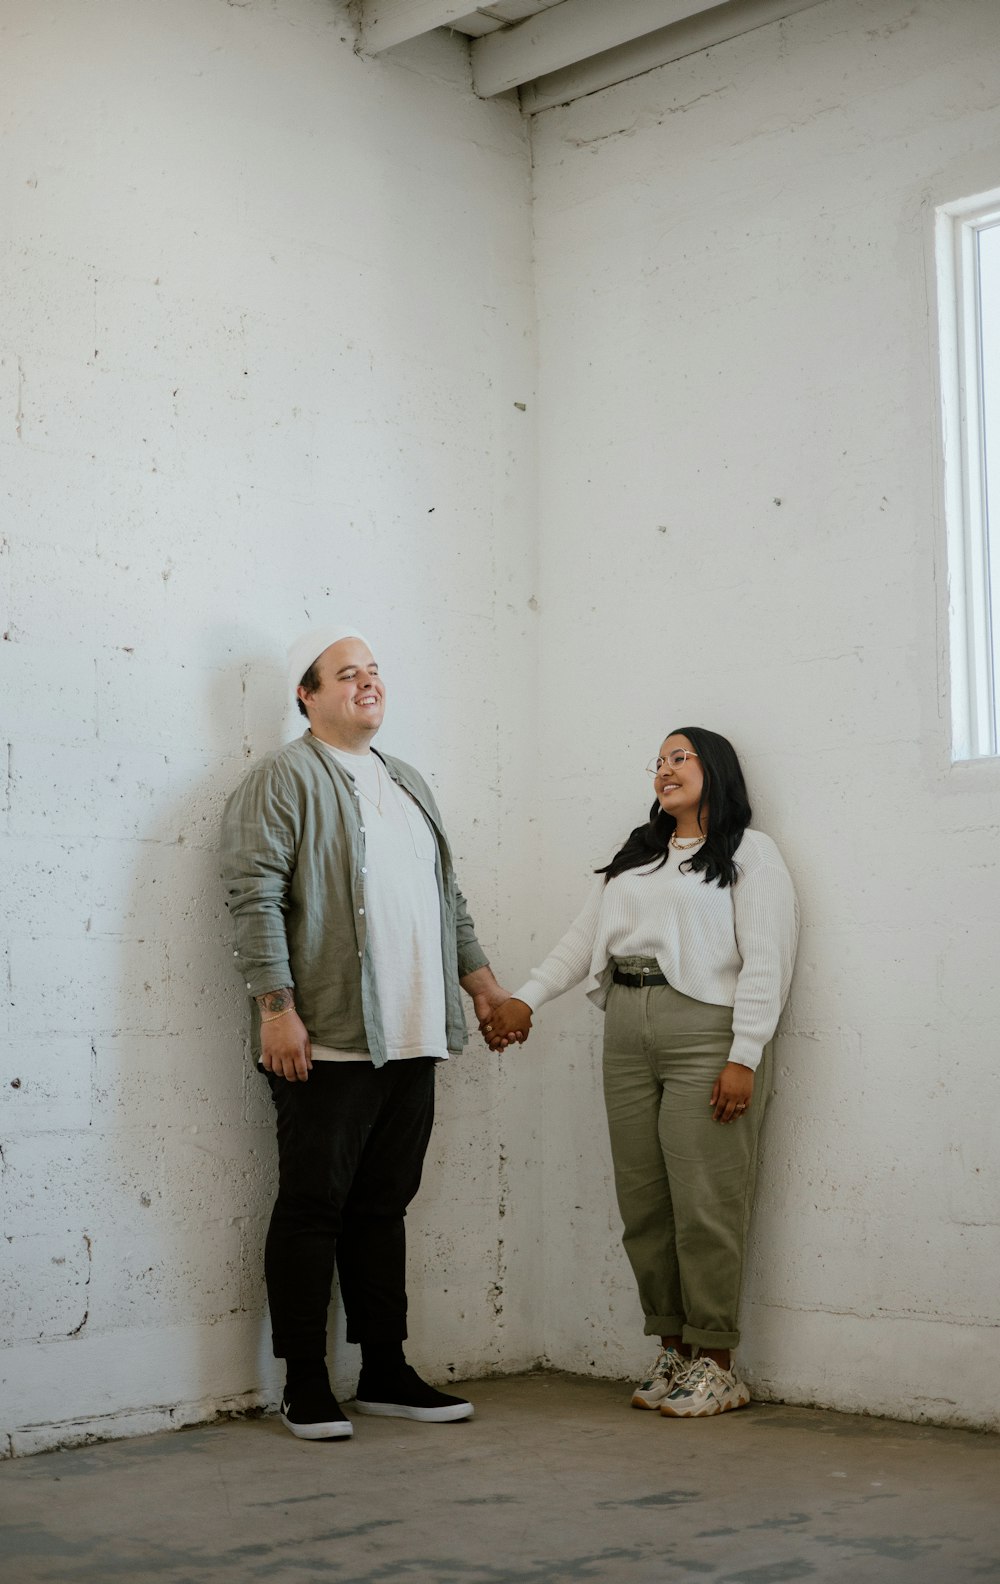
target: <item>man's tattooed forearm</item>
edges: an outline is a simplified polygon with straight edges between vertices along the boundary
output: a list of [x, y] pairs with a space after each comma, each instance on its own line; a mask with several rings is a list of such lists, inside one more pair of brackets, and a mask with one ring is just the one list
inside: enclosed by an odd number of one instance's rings
[[283, 988], [258, 996], [256, 1000], [262, 1014], [273, 1015], [294, 1008], [294, 994], [292, 988]]

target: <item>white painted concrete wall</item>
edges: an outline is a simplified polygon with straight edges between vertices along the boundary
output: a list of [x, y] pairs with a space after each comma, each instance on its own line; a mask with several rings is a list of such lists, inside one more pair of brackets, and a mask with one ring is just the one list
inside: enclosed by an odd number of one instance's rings
[[[532, 839], [524, 798], [531, 771], [523, 701], [534, 673], [533, 344], [527, 132], [512, 101], [484, 106], [470, 92], [465, 48], [442, 35], [380, 64], [357, 57], [345, 7], [322, 0], [168, 0], [1, 0], [0, 89], [4, 129], [0, 357], [2, 817], [4, 1000], [0, 1105], [3, 1181], [0, 1391], [9, 1446], [23, 1452], [86, 1434], [124, 1434], [274, 1398], [260, 1253], [275, 1171], [268, 1100], [241, 1047], [245, 997], [235, 979], [214, 849], [220, 803], [251, 757], [302, 728], [283, 703], [282, 651], [292, 635], [329, 612], [353, 616], [377, 641], [391, 697], [382, 743], [430, 772], [446, 811], [471, 907], [488, 951], [521, 938], [520, 903]], [[413, 1360], [459, 1374], [530, 1363], [537, 1351], [531, 1078], [501, 1076], [478, 1040], [442, 1074], [438, 1130], [411, 1230]], [[354, 1350], [339, 1350], [337, 1386], [352, 1389]]]
[[[990, 1148], [998, 1106], [995, 1026], [997, 765], [948, 767], [930, 237], [933, 204], [996, 184], [1000, 158], [998, 17], [992, 0], [841, 0], [539, 119], [533, 128], [543, 407], [536, 423], [527, 130], [512, 107], [471, 98], [463, 47], [442, 37], [378, 63], [356, 58], [344, 9], [325, 0], [1, 2], [0, 85], [5, 127], [0, 384], [3, 949], [9, 977], [0, 1085], [3, 1192], [0, 1388], [12, 1450], [150, 1428], [274, 1398], [259, 1266], [274, 1166], [268, 1106], [241, 1049], [240, 1008], [212, 849], [218, 809], [248, 758], [297, 728], [278, 683], [283, 642], [308, 619], [346, 610], [378, 635], [392, 697], [383, 743], [434, 772], [482, 937], [512, 983], [543, 953], [579, 903], [589, 872], [647, 806], [642, 766], [668, 726], [699, 720], [731, 734], [745, 756], [760, 817], [794, 865], [806, 916], [799, 972], [780, 1050], [746, 1308], [745, 1366], [764, 1395], [996, 1425], [997, 1197]], [[522, 1367], [544, 1351], [555, 1365], [628, 1376], [648, 1360], [613, 1205], [598, 1069], [600, 1019], [578, 994], [544, 1012], [530, 1048], [495, 1067], [475, 1046], [444, 1074], [439, 1128], [412, 1228], [414, 1360], [461, 1374]], [[533, 522], [535, 443], [542, 459], [540, 536]], [[353, 1356], [339, 1348], [336, 1385], [351, 1388]]]
[[[999, 1425], [1000, 1208], [995, 1167], [1000, 1093], [996, 1006], [1000, 763], [949, 767], [931, 235], [934, 204], [996, 185], [1000, 168], [1000, 9], [988, 0], [832, 0], [799, 16], [536, 119], [533, 130], [541, 400], [542, 649], [541, 812], [548, 881], [537, 910], [538, 960], [581, 902], [587, 875], [649, 806], [642, 766], [671, 726], [703, 723], [730, 735], [745, 758], [759, 824], [782, 845], [802, 893], [804, 928], [797, 978], [779, 1049], [745, 1313], [744, 1365], [762, 1395], [945, 1421]], [[618, 1236], [599, 1090], [599, 1018], [579, 994], [542, 1013], [539, 1041], [546, 1063], [547, 1350], [554, 1364], [601, 1373], [636, 1373], [650, 1354]]]

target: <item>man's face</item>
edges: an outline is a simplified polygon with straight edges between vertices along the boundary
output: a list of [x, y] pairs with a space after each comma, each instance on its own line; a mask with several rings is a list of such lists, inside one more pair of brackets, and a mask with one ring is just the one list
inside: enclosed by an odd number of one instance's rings
[[385, 689], [379, 676], [377, 664], [366, 644], [358, 638], [344, 638], [326, 649], [314, 664], [320, 678], [320, 686], [311, 694], [299, 686], [298, 693], [309, 713], [310, 726], [314, 734], [337, 745], [356, 747], [373, 738], [382, 723], [385, 704]]

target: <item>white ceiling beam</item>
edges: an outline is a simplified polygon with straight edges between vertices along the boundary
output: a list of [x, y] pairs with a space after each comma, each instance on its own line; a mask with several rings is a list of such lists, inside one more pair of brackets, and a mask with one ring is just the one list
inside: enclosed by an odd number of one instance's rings
[[478, 10], [464, 15], [451, 24], [454, 29], [465, 34], [470, 37], [479, 37], [498, 30], [505, 25], [501, 22]]
[[376, 54], [417, 37], [437, 27], [451, 25], [461, 18], [468, 15], [470, 10], [469, 0], [363, 0], [361, 12], [360, 45], [365, 53]]
[[774, 22], [826, 2], [823, 0], [735, 0], [727, 4], [717, 4], [712, 11], [657, 31], [629, 43], [525, 84], [521, 90], [522, 111], [530, 115], [578, 99]]
[[718, 0], [629, 0], [628, 4], [609, 3], [605, 0], [566, 0], [505, 30], [474, 42], [472, 49], [473, 73], [476, 92], [482, 97], [490, 97], [661, 28], [685, 20], [718, 4]]

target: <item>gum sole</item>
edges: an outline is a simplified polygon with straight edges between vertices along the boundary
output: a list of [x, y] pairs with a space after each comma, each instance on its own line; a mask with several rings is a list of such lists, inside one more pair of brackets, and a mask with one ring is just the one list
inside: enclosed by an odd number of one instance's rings
[[749, 1398], [746, 1402], [726, 1404], [714, 1414], [699, 1413], [695, 1412], [687, 1413], [680, 1413], [666, 1406], [661, 1406], [659, 1410], [664, 1417], [691, 1418], [700, 1417], [716, 1417], [727, 1412], [741, 1410], [749, 1405]]

